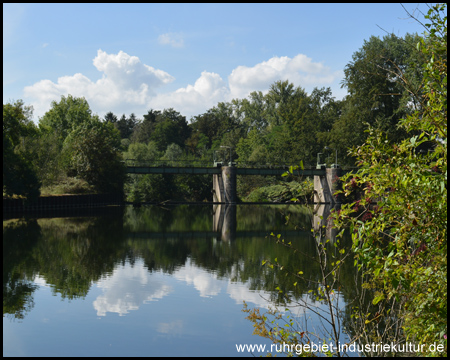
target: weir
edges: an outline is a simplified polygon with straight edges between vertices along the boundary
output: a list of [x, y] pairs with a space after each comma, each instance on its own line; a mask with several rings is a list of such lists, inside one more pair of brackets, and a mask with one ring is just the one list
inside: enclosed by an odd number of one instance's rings
[[[323, 167], [323, 168], [311, 170], [304, 170], [303, 173], [314, 175], [314, 203], [321, 203], [333, 205], [339, 203], [338, 198], [333, 194], [338, 189], [339, 183], [339, 176], [341, 176], [341, 170], [339, 167], [327, 168]], [[232, 166], [221, 166], [221, 172], [213, 175], [213, 201], [215, 202], [231, 204], [236, 204], [236, 174], [248, 175], [247, 169], [242, 169]], [[281, 171], [277, 169], [277, 174], [283, 174], [286, 170]], [[262, 171], [261, 169], [251, 169]]]
[[[143, 164], [134, 162], [134, 160], [127, 160], [127, 172], [133, 174], [189, 174], [193, 175], [208, 174], [213, 176], [213, 203], [236, 204], [237, 199], [236, 178], [237, 175], [283, 175], [290, 167], [284, 166], [274, 167], [269, 165], [268, 167], [239, 167], [230, 162], [229, 166], [222, 166], [222, 163], [213, 167], [204, 164], [187, 166], [184, 164], [177, 164], [174, 166], [158, 163]], [[331, 168], [318, 164], [316, 168], [312, 169], [302, 169], [295, 170], [295, 173], [300, 176], [314, 177], [314, 203], [320, 203], [335, 204], [340, 202], [333, 194], [339, 185], [339, 177], [345, 172], [335, 163]]]

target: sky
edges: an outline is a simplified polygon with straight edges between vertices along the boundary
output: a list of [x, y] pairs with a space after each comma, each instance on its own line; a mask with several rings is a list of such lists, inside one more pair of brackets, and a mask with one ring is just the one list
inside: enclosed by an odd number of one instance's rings
[[[33, 105], [35, 122], [50, 109], [52, 101], [58, 101], [69, 94], [86, 98], [93, 113], [103, 117], [109, 110], [118, 116], [134, 113], [139, 119], [151, 109], [173, 108], [189, 120], [222, 102], [245, 98], [253, 91], [267, 92], [272, 84], [279, 80], [287, 80], [310, 93], [315, 88], [330, 87], [335, 98], [340, 100], [347, 94], [346, 89], [341, 87], [345, 66], [352, 60], [352, 56], [372, 36], [383, 37], [389, 32], [399, 36], [415, 32], [422, 34], [424, 29], [420, 24], [409, 18], [401, 4], [384, 3], [368, 4], [241, 4], [237, 3], [221, 4], [45, 4], [3, 3], [3, 104], [22, 99], [26, 105]], [[421, 19], [428, 9], [427, 4], [404, 4], [407, 10]]]

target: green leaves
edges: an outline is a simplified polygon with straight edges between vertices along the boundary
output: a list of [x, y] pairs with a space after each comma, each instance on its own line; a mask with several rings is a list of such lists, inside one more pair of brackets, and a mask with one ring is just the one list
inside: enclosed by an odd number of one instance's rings
[[[446, 56], [441, 45], [446, 42], [446, 22], [444, 15], [436, 13], [437, 8], [433, 7], [429, 10], [434, 22], [431, 28], [435, 28], [417, 47], [428, 60], [423, 69], [424, 78], [421, 85], [426, 93], [411, 93], [421, 108], [401, 120], [401, 129], [407, 133], [403, 140], [389, 141], [383, 128], [370, 128], [369, 136], [364, 144], [352, 150], [361, 168], [343, 187], [347, 198], [359, 193], [360, 198], [356, 211], [356, 201], [341, 208], [341, 218], [351, 224], [355, 265], [361, 266], [369, 278], [365, 286], [376, 290], [372, 305], [389, 306], [393, 298], [402, 305], [394, 316], [405, 321], [403, 326], [407, 336], [414, 337], [421, 343], [442, 341], [437, 335], [445, 330], [447, 313], [439, 304], [447, 302], [447, 280], [439, 275], [447, 270], [447, 135], [446, 60]], [[377, 205], [369, 205], [365, 198], [377, 199]], [[438, 24], [442, 25], [442, 32], [437, 31]], [[437, 309], [443, 310], [439, 315]], [[361, 190], [360, 184], [365, 184]]]

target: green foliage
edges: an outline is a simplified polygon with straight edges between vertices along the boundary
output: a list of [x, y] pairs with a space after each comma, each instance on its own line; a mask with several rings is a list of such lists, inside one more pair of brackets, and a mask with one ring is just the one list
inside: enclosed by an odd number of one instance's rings
[[164, 151], [170, 143], [175, 143], [184, 149], [185, 141], [189, 138], [191, 129], [188, 126], [185, 116], [183, 116], [178, 112], [171, 108], [170, 109], [166, 109], [162, 112], [153, 110], [149, 110], [148, 113], [144, 116], [144, 120], [136, 125], [131, 138], [133, 142], [137, 142], [146, 143], [150, 141], [155, 142], [159, 151]]
[[[352, 315], [344, 321], [353, 335], [352, 342], [401, 344], [407, 341], [418, 344], [439, 344], [444, 346], [444, 353], [427, 353], [431, 356], [447, 356], [447, 102], [447, 28], [446, 5], [433, 5], [425, 17], [430, 23], [425, 25], [429, 30], [422, 39], [410, 36], [404, 44], [392, 35], [381, 41], [373, 37], [346, 69], [346, 84], [352, 87], [343, 109], [345, 115], [334, 126], [345, 125], [347, 131], [361, 129], [361, 119], [365, 119], [369, 126], [367, 138], [358, 130], [356, 140], [363, 144], [351, 150], [350, 155], [358, 160], [360, 170], [343, 178], [347, 182], [341, 192], [344, 197], [355, 199], [334, 214], [339, 227], [349, 227], [353, 244], [354, 264], [360, 270], [358, 282], [363, 281], [363, 285], [350, 310], [345, 311]], [[275, 343], [302, 344], [311, 339], [302, 337], [310, 334], [282, 316], [279, 309], [262, 314], [256, 309], [245, 309], [255, 328], [255, 334], [269, 338]], [[340, 280], [336, 269], [329, 270], [326, 263], [321, 263], [322, 285], [315, 299], [331, 304], [328, 300], [331, 294], [326, 282]], [[263, 261], [263, 265], [284, 270], [283, 263], [275, 259], [271, 261]], [[340, 317], [331, 308], [326, 320], [332, 322]], [[410, 42], [418, 42], [419, 52], [415, 52]], [[342, 259], [330, 264], [340, 267]], [[338, 338], [336, 333], [330, 337], [336, 342]], [[318, 246], [319, 261], [322, 249]], [[279, 285], [278, 289], [281, 294], [283, 290]], [[354, 121], [352, 126], [347, 119]]]
[[23, 195], [29, 200], [39, 197], [40, 182], [36, 174], [32, 161], [32, 153], [28, 152], [23, 146], [26, 137], [30, 137], [35, 136], [38, 131], [30, 119], [32, 112], [32, 108], [25, 106], [23, 102], [20, 100], [13, 104], [9, 103], [3, 105], [3, 134], [2, 138], [3, 146], [3, 192], [7, 195]]
[[62, 143], [69, 133], [78, 126], [90, 120], [92, 115], [89, 105], [85, 98], [77, 98], [69, 94], [67, 97], [61, 96], [60, 102], [52, 101], [51, 108], [39, 121], [39, 127], [44, 130], [57, 133]]
[[[421, 106], [416, 97], [411, 95], [420, 93], [422, 74], [420, 66], [425, 60], [415, 49], [420, 36], [408, 34], [402, 39], [392, 34], [383, 37], [383, 39], [373, 36], [365, 42], [361, 49], [353, 54], [353, 60], [345, 68], [345, 77], [342, 82], [342, 86], [347, 88], [349, 94], [342, 103], [342, 113], [333, 123], [331, 133], [324, 134], [330, 147], [338, 150], [339, 154], [346, 154], [348, 148], [362, 144], [367, 136], [365, 130], [368, 124], [375, 129], [379, 129], [385, 133], [389, 141], [398, 141], [405, 138], [405, 130], [397, 126], [400, 120], [413, 111], [414, 107]], [[340, 164], [354, 165], [354, 157], [345, 156], [340, 160]]]
[[[366, 191], [361, 201], [344, 206], [339, 217], [340, 225], [349, 225], [352, 232], [355, 262], [364, 274], [368, 275], [366, 286], [376, 293], [374, 303], [388, 309], [394, 301], [400, 305], [397, 311], [389, 315], [401, 320], [406, 339], [421, 344], [444, 344], [446, 354], [447, 314], [447, 52], [447, 28], [446, 5], [433, 5], [425, 18], [431, 22], [426, 25], [429, 30], [417, 45], [421, 54], [428, 59], [422, 68], [423, 76], [422, 91], [413, 93], [418, 109], [400, 121], [401, 128], [408, 135], [406, 139], [392, 144], [381, 129], [370, 128], [366, 142], [352, 151], [362, 167], [342, 191], [348, 197], [354, 188], [360, 186]], [[409, 82], [405, 74], [404, 83]], [[431, 147], [430, 151], [422, 150]]]
[[300, 183], [295, 181], [283, 183], [275, 185], [260, 187], [251, 192], [246, 198], [245, 201], [250, 202], [286, 202], [295, 201], [301, 197], [311, 197], [313, 193], [314, 185], [310, 179], [307, 179]]
[[63, 175], [59, 178], [57, 182], [50, 185], [41, 187], [41, 195], [45, 196], [52, 195], [75, 194], [91, 194], [96, 192], [95, 187], [87, 183], [87, 181], [83, 179], [75, 177], [68, 177]]
[[66, 167], [69, 174], [83, 178], [100, 192], [122, 192], [125, 175], [125, 167], [119, 152], [120, 146], [120, 134], [111, 123], [103, 123], [94, 117], [92, 120], [84, 123], [73, 130], [66, 139], [64, 145], [64, 151], [66, 159]]
[[183, 156], [184, 154], [182, 148], [178, 145], [174, 143], [173, 143], [166, 147], [167, 148], [162, 159], [162, 160], [175, 161], [180, 160]]
[[110, 113], [109, 113], [105, 115], [105, 121], [114, 123], [115, 128], [119, 130], [121, 138], [124, 139], [128, 139], [131, 137], [132, 133], [138, 122], [138, 120], [133, 112], [128, 118], [123, 114], [119, 121], [117, 118], [114, 114]]
[[148, 144], [138, 143], [130, 143], [128, 150], [123, 156], [127, 159], [133, 159], [139, 162], [145, 163], [146, 162], [150, 162], [154, 160], [159, 160], [162, 154], [160, 151], [159, 153], [156, 143], [151, 140]]

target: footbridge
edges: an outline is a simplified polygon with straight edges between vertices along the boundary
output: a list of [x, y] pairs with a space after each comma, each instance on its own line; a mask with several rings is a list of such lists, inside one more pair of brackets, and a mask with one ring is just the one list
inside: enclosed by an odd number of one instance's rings
[[314, 178], [315, 203], [328, 203], [332, 204], [336, 203], [336, 198], [332, 195], [337, 186], [337, 179], [343, 173], [338, 164], [328, 169], [324, 164], [319, 164], [314, 168], [296, 168], [283, 164], [262, 164], [231, 162], [226, 164], [222, 162], [206, 163], [201, 163], [197, 161], [161, 161], [143, 162], [128, 158], [125, 162], [128, 174], [173, 174], [212, 175], [213, 179], [213, 199], [214, 203], [236, 204], [236, 176], [239, 175], [282, 175], [290, 171], [295, 175]]

